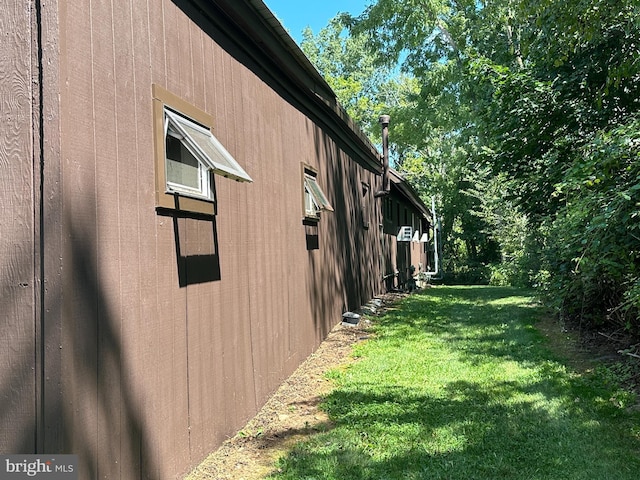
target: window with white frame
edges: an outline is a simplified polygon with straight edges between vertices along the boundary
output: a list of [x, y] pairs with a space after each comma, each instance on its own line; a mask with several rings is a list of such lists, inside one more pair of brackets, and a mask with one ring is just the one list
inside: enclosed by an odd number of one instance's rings
[[311, 167], [307, 165], [303, 165], [304, 185], [304, 196], [305, 218], [319, 220], [321, 210], [333, 211], [333, 208], [330, 204], [326, 196], [317, 181], [317, 172]]
[[154, 84], [154, 116], [156, 128], [156, 198], [158, 207], [184, 210], [196, 213], [215, 214], [214, 173], [240, 182], [252, 182], [251, 178], [214, 135], [211, 130], [212, 117]]
[[166, 158], [165, 162], [166, 176], [166, 185], [167, 191], [179, 193], [209, 200], [213, 200], [213, 186], [210, 172], [202, 161], [195, 155], [191, 151], [187, 146], [185, 139], [167, 120], [165, 139], [165, 146]]

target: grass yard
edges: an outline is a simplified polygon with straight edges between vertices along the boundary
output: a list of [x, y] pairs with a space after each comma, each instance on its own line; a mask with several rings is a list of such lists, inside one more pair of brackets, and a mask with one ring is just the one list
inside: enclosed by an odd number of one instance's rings
[[406, 298], [399, 306], [376, 321], [375, 337], [357, 346], [354, 354], [360, 359], [345, 369], [331, 372], [337, 386], [323, 403], [335, 426], [296, 446], [279, 464], [279, 472], [269, 479], [322, 480], [461, 479], [619, 480], [640, 478], [640, 417], [634, 396], [617, 386], [613, 376], [605, 368], [579, 374], [551, 355], [543, 336], [534, 327], [543, 312], [529, 296], [518, 289], [487, 287], [436, 287]]

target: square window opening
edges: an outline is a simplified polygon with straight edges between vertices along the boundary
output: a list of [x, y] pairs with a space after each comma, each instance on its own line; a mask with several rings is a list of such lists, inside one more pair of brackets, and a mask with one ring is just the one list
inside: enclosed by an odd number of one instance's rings
[[153, 84], [156, 173], [156, 207], [161, 208], [174, 209], [210, 215], [215, 215], [215, 174], [241, 182], [253, 182], [247, 173], [212, 133], [213, 120], [210, 115], [160, 87]]

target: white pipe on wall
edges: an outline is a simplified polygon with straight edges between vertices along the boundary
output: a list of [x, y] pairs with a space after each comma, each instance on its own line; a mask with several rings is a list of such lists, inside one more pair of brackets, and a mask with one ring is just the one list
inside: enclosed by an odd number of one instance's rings
[[432, 197], [432, 210], [433, 228], [434, 250], [434, 258], [435, 270], [422, 272], [431, 278], [438, 277], [440, 270], [440, 264], [439, 251], [438, 238], [440, 230], [440, 222], [436, 216], [435, 203], [435, 199], [436, 198]]

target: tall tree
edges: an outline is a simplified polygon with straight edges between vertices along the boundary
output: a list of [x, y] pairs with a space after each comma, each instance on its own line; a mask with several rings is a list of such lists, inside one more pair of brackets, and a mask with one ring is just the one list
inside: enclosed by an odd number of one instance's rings
[[441, 211], [444, 215], [445, 250], [449, 271], [474, 272], [471, 277], [481, 280], [484, 265], [499, 258], [486, 221], [473, 213], [479, 210], [480, 200], [469, 193], [480, 158], [480, 138], [477, 127], [479, 105], [491, 98], [491, 85], [477, 81], [470, 73], [482, 59], [489, 57], [492, 64], [497, 62], [518, 69], [523, 63], [520, 45], [521, 34], [510, 3], [465, 1], [455, 2], [440, 0], [425, 1], [407, 0], [402, 1], [380, 0], [368, 8], [361, 17], [350, 19], [351, 32], [368, 37], [367, 44], [381, 65], [391, 66], [400, 61], [402, 71], [413, 77], [415, 87], [402, 108], [396, 111], [390, 134], [397, 143], [399, 168], [407, 173], [409, 179], [424, 187], [424, 192], [439, 194]]
[[[336, 17], [315, 36], [309, 29], [305, 32], [302, 48], [336, 92], [339, 99], [353, 118], [376, 140], [379, 134], [378, 115], [383, 112], [391, 115], [390, 146], [395, 167], [403, 172], [422, 194], [428, 203], [433, 195], [438, 198], [438, 209], [444, 216], [443, 230], [449, 271], [465, 271], [465, 280], [483, 280], [483, 264], [496, 258], [496, 248], [484, 232], [482, 220], [471, 213], [477, 200], [464, 192], [469, 185], [467, 159], [475, 143], [471, 138], [465, 146], [459, 137], [466, 135], [464, 131], [455, 132], [461, 103], [456, 89], [449, 89], [448, 95], [430, 95], [428, 90], [439, 91], [438, 87], [427, 85], [409, 69], [400, 70], [393, 57], [381, 57], [380, 52], [371, 49], [371, 40], [368, 33], [353, 31], [346, 36], [345, 24], [350, 21], [346, 15]], [[447, 82], [452, 83], [455, 62], [435, 64], [439, 69], [428, 72], [435, 85], [443, 85]], [[474, 264], [475, 271], [470, 271], [469, 264]], [[445, 26], [441, 24], [441, 30], [446, 32]]]
[[[593, 289], [607, 285], [608, 299], [588, 307], [600, 313], [625, 311], [637, 316], [629, 305], [640, 306], [637, 255], [640, 239], [628, 222], [638, 216], [640, 177], [632, 175], [639, 160], [634, 149], [640, 98], [640, 5], [634, 0], [377, 0], [360, 17], [350, 19], [351, 32], [369, 37], [367, 43], [382, 66], [401, 61], [403, 70], [412, 74], [419, 86], [419, 94], [408, 104], [397, 128], [405, 133], [406, 158], [411, 160], [411, 171], [433, 172], [429, 165], [456, 165], [466, 172], [450, 187], [477, 200], [462, 203], [476, 211], [502, 249], [503, 254], [518, 245], [546, 245], [540, 254], [550, 270], [537, 278], [546, 278], [546, 285], [558, 285], [559, 305], [568, 312], [586, 296], [594, 300]], [[500, 210], [519, 212], [535, 242], [517, 241], [517, 230], [499, 227]], [[603, 184], [616, 192], [604, 194]], [[477, 175], [487, 167], [490, 175]], [[613, 252], [628, 252], [625, 258]]]
[[399, 86], [402, 81], [388, 68], [375, 63], [375, 58], [367, 48], [365, 35], [348, 35], [343, 15], [337, 15], [316, 36], [308, 26], [303, 32], [302, 49], [336, 93], [338, 99], [354, 121], [373, 139], [380, 139], [380, 128], [378, 124], [378, 117], [399, 102]]

